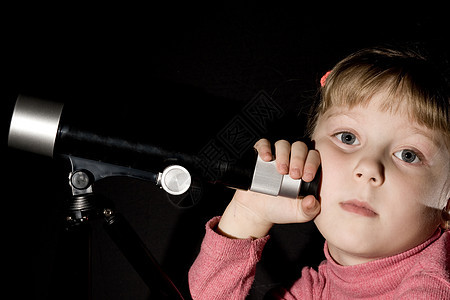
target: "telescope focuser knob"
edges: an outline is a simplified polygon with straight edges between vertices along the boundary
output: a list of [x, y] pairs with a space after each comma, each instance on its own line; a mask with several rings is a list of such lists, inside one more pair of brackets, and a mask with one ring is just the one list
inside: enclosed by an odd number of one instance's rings
[[158, 180], [157, 184], [168, 193], [172, 195], [180, 195], [186, 192], [190, 188], [191, 182], [191, 176], [187, 169], [179, 165], [172, 165], [164, 169], [162, 173], [159, 173]]

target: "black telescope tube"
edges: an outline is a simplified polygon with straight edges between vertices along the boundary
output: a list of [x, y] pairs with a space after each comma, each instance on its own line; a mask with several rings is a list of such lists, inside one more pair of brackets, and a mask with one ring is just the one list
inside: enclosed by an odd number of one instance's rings
[[179, 164], [188, 169], [192, 175], [213, 183], [219, 183], [229, 186], [242, 189], [248, 189], [251, 182], [255, 157], [253, 153], [237, 162], [232, 162], [220, 160], [209, 161], [207, 167], [215, 171], [207, 173], [198, 149], [191, 144], [202, 144], [206, 141], [191, 142], [187, 139], [202, 135], [194, 132], [191, 137], [183, 132], [179, 136], [182, 141], [172, 135], [168, 126], [166, 132], [156, 127], [161, 119], [147, 120], [150, 114], [139, 112], [139, 107], [125, 113], [114, 108], [83, 103], [69, 103], [63, 104], [25, 95], [18, 95], [11, 121], [8, 139], [8, 146], [29, 152], [51, 157], [62, 155], [69, 155], [157, 173], [169, 165]]
[[59, 154], [63, 154], [86, 158], [153, 172], [161, 171], [167, 166], [176, 164], [185, 167], [192, 175], [207, 181], [246, 190], [250, 187], [254, 163], [256, 158], [253, 151], [239, 161], [234, 163], [218, 160], [210, 162], [208, 167], [213, 168], [216, 172], [207, 172], [213, 175], [206, 176], [201, 156], [193, 152], [175, 150], [174, 147], [185, 148], [186, 141], [174, 146], [174, 141], [167, 142], [168, 137], [151, 131], [147, 128], [142, 128], [141, 124], [136, 128], [127, 123], [127, 119], [121, 118], [120, 114], [105, 116], [99, 121], [91, 114], [78, 113], [76, 108], [64, 107], [59, 125], [56, 138], [54, 152]]
[[[159, 172], [169, 165], [180, 165], [186, 168], [193, 176], [209, 182], [222, 184], [226, 186], [245, 190], [250, 189], [255, 178], [254, 173], [257, 162], [254, 150], [250, 149], [239, 159], [231, 160], [219, 159], [208, 161], [206, 169], [198, 148], [192, 147], [193, 142], [189, 143], [190, 136], [184, 134], [184, 141], [177, 144], [177, 138], [170, 135], [170, 128], [165, 132], [155, 129], [157, 122], [139, 122], [147, 116], [142, 114], [135, 116], [124, 115], [115, 111], [108, 111], [104, 108], [94, 108], [71, 104], [64, 105], [35, 98], [19, 95], [12, 118], [8, 142], [10, 146], [27, 151], [49, 156], [62, 155], [70, 155], [88, 159], [95, 160], [146, 171]], [[312, 194], [318, 198], [320, 183], [320, 170], [314, 181], [310, 183], [302, 182], [298, 191], [301, 196]], [[290, 191], [292, 182], [286, 179], [279, 179], [286, 182], [286, 189]], [[259, 188], [264, 190], [266, 178], [259, 176], [263, 181]], [[276, 186], [269, 194], [278, 195]], [[272, 174], [279, 176], [272, 169]], [[280, 185], [280, 196], [283, 189]], [[198, 132], [191, 135], [198, 136]]]
[[[161, 171], [169, 165], [174, 164], [182, 165], [187, 169], [195, 176], [203, 177], [204, 170], [200, 166], [201, 162], [201, 158], [194, 154], [189, 154], [173, 150], [166, 149], [159, 146], [138, 142], [133, 142], [117, 136], [106, 136], [95, 133], [73, 128], [74, 126], [62, 125], [58, 132], [58, 136], [55, 147], [57, 153], [62, 153], [90, 159], [104, 161], [109, 163], [116, 164], [153, 172]], [[217, 175], [213, 178], [207, 178], [207, 180], [213, 183], [218, 183], [237, 188], [248, 189], [251, 182], [252, 172], [251, 168], [236, 165], [226, 162], [216, 161], [209, 166], [217, 170]], [[251, 167], [251, 161], [247, 164]]]

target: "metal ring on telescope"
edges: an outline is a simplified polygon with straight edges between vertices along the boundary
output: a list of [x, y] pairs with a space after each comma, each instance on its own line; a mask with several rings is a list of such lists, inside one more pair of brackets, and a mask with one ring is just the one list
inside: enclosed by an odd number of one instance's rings
[[63, 104], [59, 103], [42, 100], [37, 98], [19, 95], [13, 112], [8, 139], [8, 146], [38, 154], [53, 157], [53, 151], [61, 114], [63, 108]]

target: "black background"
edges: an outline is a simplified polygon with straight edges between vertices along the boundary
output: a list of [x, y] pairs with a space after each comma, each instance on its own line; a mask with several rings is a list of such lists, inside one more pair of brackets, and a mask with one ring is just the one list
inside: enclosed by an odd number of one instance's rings
[[[300, 136], [303, 129], [297, 115], [314, 96], [321, 76], [343, 57], [359, 48], [387, 43], [422, 44], [448, 75], [447, 61], [449, 49], [446, 7], [375, 7], [376, 3], [367, 3], [362, 7], [328, 7], [324, 4], [285, 5], [271, 2], [249, 1], [232, 5], [167, 2], [163, 4], [111, 4], [97, 5], [76, 2], [44, 6], [35, 4], [2, 9], [1, 33], [2, 57], [2, 136], [4, 176], [2, 187], [2, 245], [6, 252], [3, 262], [7, 283], [4, 292], [15, 297], [32, 293], [34, 299], [51, 298], [66, 272], [73, 272], [79, 263], [76, 257], [66, 257], [67, 249], [61, 248], [61, 206], [65, 198], [67, 172], [54, 160], [10, 149], [6, 145], [9, 122], [14, 103], [13, 95], [16, 91], [85, 107], [87, 112], [99, 108], [98, 125], [113, 119], [114, 128], [127, 128], [131, 123], [135, 131], [129, 134], [153, 136], [173, 146], [198, 151], [216, 136], [259, 92], [264, 91], [283, 108], [284, 115], [272, 128], [259, 133], [276, 138]], [[149, 183], [127, 178], [110, 178], [97, 183], [94, 191], [111, 199], [119, 211], [126, 217], [168, 274], [188, 298], [187, 272], [197, 253], [204, 233], [204, 223], [213, 216], [221, 213], [232, 195], [232, 191], [218, 186], [204, 185], [199, 205], [189, 209], [177, 209], [172, 205], [163, 191]], [[323, 258], [323, 240], [312, 223], [304, 224], [275, 226], [261, 262], [250, 299], [260, 299], [267, 289], [281, 283], [287, 284], [299, 276], [302, 265], [316, 266]], [[92, 221], [93, 299], [150, 299], [150, 292], [103, 230], [99, 221]], [[139, 122], [129, 116], [133, 112], [138, 113]], [[110, 115], [110, 109], [123, 114]]]

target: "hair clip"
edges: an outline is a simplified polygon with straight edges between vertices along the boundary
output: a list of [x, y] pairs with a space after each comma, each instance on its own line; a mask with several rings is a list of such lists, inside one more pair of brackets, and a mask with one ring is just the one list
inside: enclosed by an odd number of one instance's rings
[[331, 72], [332, 71], [330, 71], [326, 72], [321, 78], [320, 81], [321, 87], [325, 87], [324, 86], [326, 82], [327, 77], [328, 77]]

